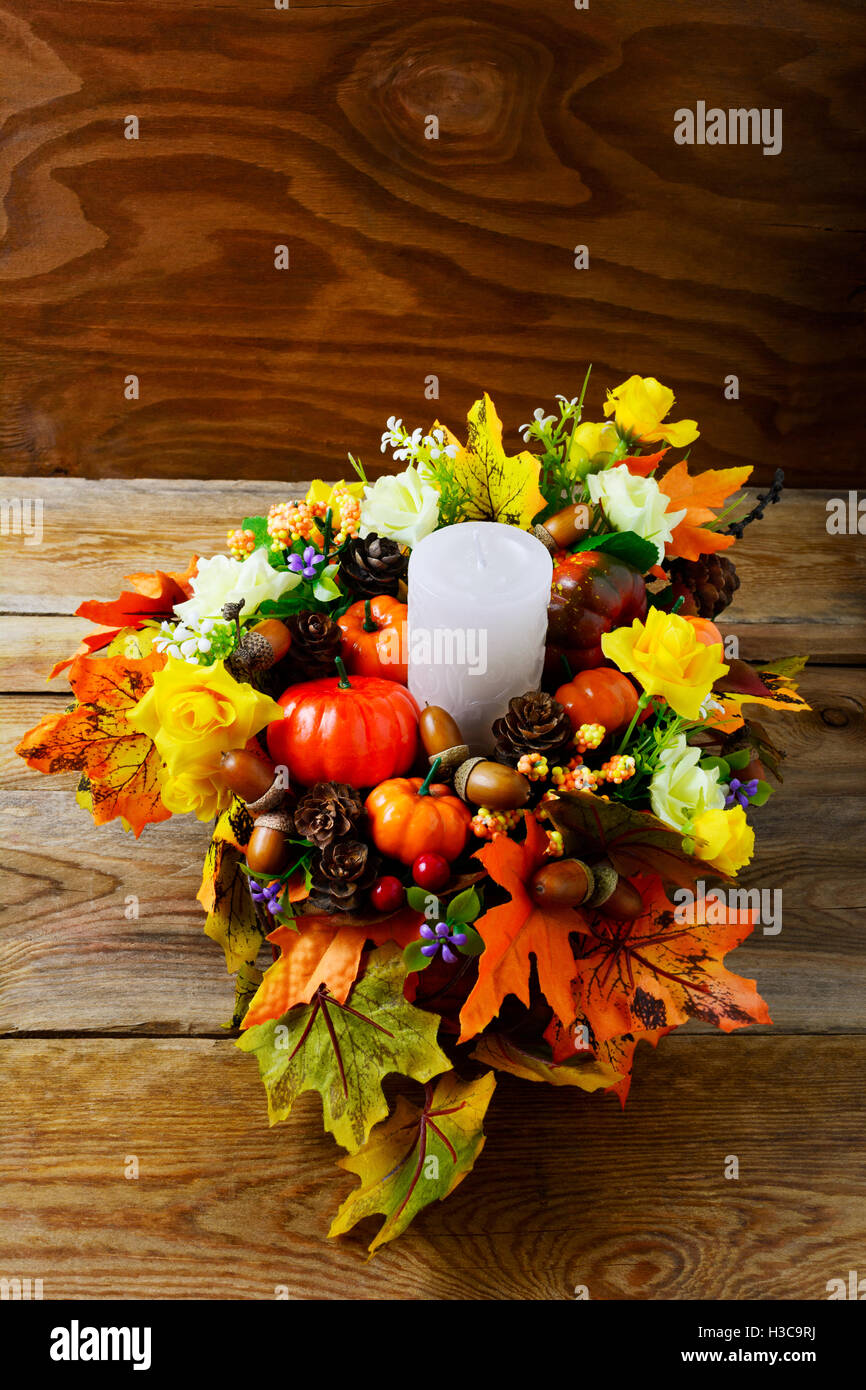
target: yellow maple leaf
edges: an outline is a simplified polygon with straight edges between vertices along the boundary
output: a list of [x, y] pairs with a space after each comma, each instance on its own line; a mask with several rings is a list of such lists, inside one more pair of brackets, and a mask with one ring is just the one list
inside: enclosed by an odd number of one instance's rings
[[463, 520], [479, 520], [500, 522], [528, 529], [536, 515], [545, 508], [546, 502], [538, 487], [541, 461], [527, 450], [513, 456], [506, 455], [502, 441], [503, 427], [490, 396], [486, 394], [471, 407], [468, 416], [467, 446], [462, 446], [453, 434], [444, 427], [449, 443], [458, 447], [453, 462], [454, 481], [462, 494], [461, 516]]

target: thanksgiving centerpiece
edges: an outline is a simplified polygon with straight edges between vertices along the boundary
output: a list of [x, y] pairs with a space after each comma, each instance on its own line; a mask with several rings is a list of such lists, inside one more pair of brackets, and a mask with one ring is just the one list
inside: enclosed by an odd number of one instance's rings
[[[583, 421], [584, 389], [522, 427], [524, 450], [508, 455], [499, 418], [487, 394], [470, 409], [465, 443], [437, 421], [426, 434], [391, 417], [381, 440], [401, 469], [371, 481], [350, 454], [356, 480], [313, 483], [303, 500], [278, 501], [265, 515], [234, 519], [225, 554], [193, 558], [185, 571], [135, 574], [117, 600], [84, 602], [77, 613], [98, 625], [51, 674], [67, 671], [74, 702], [27, 732], [17, 750], [33, 769], [81, 774], [77, 797], [98, 825], [118, 818], [133, 833], [183, 813], [214, 824], [198, 898], [236, 984], [232, 1027], [242, 1050], [256, 1056], [272, 1123], [286, 1120], [303, 1091], [320, 1093], [324, 1124], [347, 1153], [340, 1163], [360, 1180], [335, 1216], [332, 1236], [372, 1214], [384, 1218], [370, 1251], [401, 1233], [423, 1207], [454, 1190], [480, 1154], [497, 1072], [587, 1091], [609, 1090], [625, 1103], [635, 1049], [696, 1017], [726, 1031], [770, 1019], [753, 983], [726, 970], [723, 957], [752, 931], [753, 915], [727, 888], [754, 854], [753, 814], [768, 799], [781, 756], [753, 708], [805, 709], [793, 683], [805, 657], [750, 667], [715, 625], [739, 585], [728, 551], [781, 492], [781, 474], [753, 506], [742, 494], [749, 467], [693, 472], [686, 451], [699, 438], [695, 421], [667, 419], [675, 399], [656, 379], [633, 376], [606, 395], [601, 422]], [[390, 1109], [382, 1083], [392, 1072], [409, 1080]]]

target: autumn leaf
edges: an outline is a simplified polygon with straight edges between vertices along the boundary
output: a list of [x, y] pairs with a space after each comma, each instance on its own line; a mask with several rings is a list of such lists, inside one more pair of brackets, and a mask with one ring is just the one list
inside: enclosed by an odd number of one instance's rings
[[623, 1108], [630, 1089], [633, 1058], [638, 1042], [646, 1042], [656, 1047], [661, 1038], [673, 1031], [672, 1027], [661, 1028], [636, 1035], [626, 1034], [598, 1043], [585, 1016], [580, 1013], [567, 1029], [554, 1016], [543, 1035], [551, 1048], [554, 1063], [564, 1063], [576, 1057], [592, 1060], [599, 1066], [615, 1074], [616, 1080], [607, 1088], [617, 1095]]
[[628, 1033], [639, 1034], [680, 1025], [692, 1017], [716, 1025], [725, 1032], [756, 1023], [770, 1023], [768, 1009], [756, 991], [755, 982], [732, 974], [723, 965], [724, 956], [752, 933], [752, 911], [728, 908], [716, 895], [702, 896], [692, 904], [693, 922], [679, 922], [657, 876], [635, 881], [643, 900], [643, 911], [634, 921], [618, 922], [597, 914], [591, 919], [590, 932], [578, 939], [575, 951], [573, 1014], [585, 1017], [598, 1044]]
[[251, 1001], [262, 981], [262, 972], [252, 962], [245, 962], [239, 967], [235, 979], [235, 1000], [232, 1018], [223, 1027], [227, 1029], [235, 1029], [242, 1026]]
[[545, 832], [531, 814], [525, 813], [526, 837], [522, 844], [501, 835], [475, 853], [492, 879], [509, 893], [509, 902], [492, 908], [474, 923], [485, 943], [485, 950], [478, 960], [478, 978], [460, 1014], [462, 1043], [479, 1033], [498, 1013], [504, 999], [510, 992], [528, 1006], [531, 957], [535, 959], [540, 989], [555, 1012], [566, 1019], [574, 1013], [568, 983], [573, 972], [573, 957], [568, 934], [586, 930], [582, 915], [571, 908], [537, 905], [530, 896], [527, 885], [535, 870], [543, 863], [547, 841]]
[[299, 1003], [310, 1003], [321, 986], [325, 987], [338, 1003], [344, 1003], [357, 976], [364, 944], [369, 939], [380, 945], [392, 940], [403, 947], [416, 938], [424, 915], [406, 909], [360, 926], [346, 924], [342, 919], [344, 914], [326, 915], [305, 915], [297, 918], [297, 929], [281, 925], [268, 935], [267, 940], [281, 949], [280, 958], [268, 969], [246, 1016], [243, 1027], [247, 1028], [280, 1016]]
[[399, 1096], [393, 1115], [374, 1129], [367, 1143], [355, 1155], [340, 1159], [338, 1165], [361, 1177], [361, 1184], [340, 1207], [329, 1231], [331, 1237], [347, 1233], [360, 1219], [381, 1213], [386, 1219], [368, 1248], [371, 1256], [382, 1245], [400, 1235], [423, 1207], [449, 1196], [473, 1167], [485, 1144], [482, 1124], [496, 1083], [492, 1071], [473, 1081], [461, 1081], [453, 1071], [427, 1087], [424, 1106], [420, 1108]]
[[595, 1057], [591, 1052], [577, 1053], [572, 1049], [568, 1057], [561, 1060], [547, 1060], [525, 1049], [519, 1047], [511, 1040], [498, 1033], [487, 1033], [481, 1038], [472, 1055], [475, 1060], [529, 1081], [544, 1082], [556, 1086], [574, 1086], [588, 1092], [611, 1088], [624, 1078], [608, 1061]]
[[685, 509], [686, 515], [673, 529], [671, 541], [666, 543], [665, 550], [667, 559], [677, 557], [695, 561], [703, 555], [727, 549], [734, 544], [735, 536], [706, 528], [706, 523], [716, 521], [716, 508], [721, 508], [729, 496], [744, 486], [753, 471], [751, 466], [739, 467], [721, 470], [705, 470], [694, 476], [689, 475], [686, 459], [682, 459], [668, 469], [658, 481], [662, 493], [670, 499], [667, 511], [673, 512]]
[[354, 1153], [365, 1143], [374, 1124], [384, 1119], [389, 1111], [381, 1086], [385, 1076], [396, 1072], [425, 1083], [433, 1076], [450, 1069], [450, 1062], [435, 1042], [440, 1019], [407, 1003], [402, 992], [406, 973], [400, 948], [392, 942], [371, 953], [364, 973], [342, 1005], [321, 985], [309, 1005], [293, 1008], [279, 1020], [272, 1020], [249, 1029], [236, 1043], [244, 1051], [256, 1054], [267, 1094], [270, 1123], [286, 1121], [298, 1096], [307, 1091], [317, 1090], [322, 1098], [324, 1125], [344, 1148]]
[[545, 803], [545, 815], [565, 837], [576, 837], [578, 858], [585, 845], [608, 859], [621, 876], [627, 877], [640, 872], [656, 873], [681, 887], [690, 887], [707, 869], [706, 862], [689, 855], [683, 850], [683, 833], [673, 830], [652, 814], [589, 792], [559, 792], [556, 800]]
[[117, 656], [99, 658], [77, 657], [72, 664], [69, 679], [76, 702], [70, 710], [45, 716], [22, 740], [16, 750], [33, 769], [50, 774], [73, 770], [86, 774], [94, 821], [98, 826], [120, 816], [138, 837], [146, 824], [167, 820], [171, 814], [161, 801], [159, 778], [161, 759], [150, 737], [130, 727], [125, 717], [152, 685], [154, 673], [165, 664], [165, 657], [157, 652], [140, 659]]
[[231, 806], [218, 817], [204, 863], [202, 881], [197, 898], [206, 911], [205, 934], [223, 948], [228, 972], [233, 973], [246, 964], [255, 962], [263, 939], [264, 933], [251, 896], [248, 878], [242, 867], [245, 861], [244, 851], [252, 830], [252, 821], [243, 802], [234, 797]]
[[534, 517], [548, 505], [539, 489], [540, 459], [528, 451], [512, 456], [506, 456], [502, 441], [503, 427], [490, 396], [485, 393], [482, 399], [475, 402], [468, 414], [467, 447], [463, 447], [452, 433], [445, 428], [449, 443], [458, 447], [451, 466], [455, 482], [463, 497], [461, 519], [501, 522], [528, 530]]
[[168, 620], [173, 616], [174, 605], [190, 598], [192, 591], [190, 582], [198, 563], [198, 557], [194, 555], [186, 572], [182, 573], [156, 571], [151, 574], [143, 573], [127, 576], [133, 586], [133, 591], [123, 591], [118, 598], [110, 602], [84, 601], [76, 610], [76, 616], [83, 617], [103, 626], [109, 630], [87, 634], [72, 657], [55, 664], [47, 679], [52, 679], [69, 666], [78, 656], [88, 655], [109, 645], [123, 628], [139, 629], [144, 622]]
[[794, 679], [804, 668], [809, 658], [805, 656], [785, 658], [758, 666], [752, 666], [738, 658], [730, 661], [728, 673], [716, 683], [726, 704], [732, 706], [739, 712], [746, 704], [757, 704], [794, 713], [811, 708], [798, 691]]

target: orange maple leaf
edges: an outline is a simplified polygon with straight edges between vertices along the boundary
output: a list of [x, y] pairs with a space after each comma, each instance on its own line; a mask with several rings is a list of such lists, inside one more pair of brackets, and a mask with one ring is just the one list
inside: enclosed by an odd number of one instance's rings
[[182, 602], [191, 596], [192, 590], [190, 582], [198, 563], [198, 557], [194, 555], [187, 570], [183, 573], [156, 571], [152, 573], [139, 573], [126, 576], [133, 585], [133, 590], [122, 592], [117, 599], [107, 602], [93, 600], [82, 602], [74, 614], [107, 627], [106, 631], [89, 633], [82, 640], [73, 656], [54, 665], [47, 679], [52, 679], [69, 666], [80, 656], [86, 656], [108, 645], [123, 628], [140, 629], [147, 620], [166, 620], [172, 617], [175, 604]]
[[357, 977], [365, 941], [371, 940], [378, 946], [392, 940], [402, 947], [418, 937], [424, 914], [404, 909], [377, 922], [361, 925], [347, 924], [337, 915], [306, 915], [299, 919], [299, 931], [283, 924], [268, 935], [267, 940], [281, 949], [281, 956], [266, 972], [241, 1025], [243, 1029], [280, 1017], [297, 1004], [309, 1004], [322, 984], [339, 1004], [344, 1004]]
[[728, 497], [746, 484], [753, 470], [751, 466], [739, 467], [721, 470], [707, 470], [694, 476], [689, 475], [686, 460], [682, 459], [672, 466], [659, 481], [660, 489], [670, 500], [667, 510], [671, 512], [686, 509], [686, 515], [673, 530], [671, 541], [666, 543], [666, 557], [676, 557], [694, 561], [701, 556], [729, 548], [734, 543], [735, 537], [705, 528], [705, 523], [715, 520], [715, 508], [723, 506]]
[[145, 824], [167, 820], [171, 814], [161, 801], [159, 782], [161, 759], [150, 737], [131, 728], [125, 716], [152, 685], [154, 673], [166, 663], [162, 653], [153, 653], [144, 658], [98, 658], [78, 657], [73, 661], [69, 679], [77, 702], [71, 710], [46, 716], [22, 740], [16, 750], [33, 769], [47, 773], [73, 770], [84, 773], [89, 780], [94, 822], [99, 825], [121, 816], [138, 836]]
[[510, 894], [510, 901], [487, 911], [474, 925], [485, 942], [485, 950], [478, 959], [478, 978], [460, 1014], [461, 1043], [478, 1034], [498, 1013], [505, 996], [512, 993], [527, 1006], [529, 1002], [530, 955], [535, 957], [540, 989], [556, 1014], [567, 1022], [575, 1015], [569, 984], [574, 972], [574, 960], [568, 933], [587, 931], [583, 915], [568, 907], [541, 907], [531, 898], [527, 886], [535, 870], [544, 862], [547, 836], [533, 815], [525, 812], [526, 838], [521, 844], [501, 835], [475, 853], [492, 879]]
[[583, 1015], [577, 1017], [569, 1028], [564, 1028], [560, 1020], [553, 1017], [543, 1035], [551, 1048], [553, 1065], [560, 1065], [575, 1058], [594, 1056], [596, 1060], [619, 1074], [619, 1079], [607, 1089], [617, 1095], [623, 1109], [630, 1089], [633, 1059], [638, 1042], [646, 1042], [655, 1047], [662, 1038], [674, 1030], [670, 1026], [637, 1034], [625, 1034], [598, 1044], [587, 1021]]
[[585, 1018], [598, 1045], [626, 1034], [642, 1034], [680, 1025], [692, 1017], [714, 1024], [726, 1032], [751, 1024], [771, 1022], [766, 1005], [756, 991], [755, 982], [730, 973], [723, 964], [724, 956], [752, 932], [753, 911], [725, 907], [724, 899], [698, 897], [691, 906], [692, 921], [679, 921], [658, 876], [633, 879], [643, 898], [643, 911], [634, 921], [618, 922], [597, 914], [591, 920], [588, 933], [580, 938], [575, 953], [573, 1016]]
[[669, 450], [666, 447], [652, 454], [626, 456], [622, 461], [622, 466], [626, 467], [632, 475], [647, 477], [656, 469]]

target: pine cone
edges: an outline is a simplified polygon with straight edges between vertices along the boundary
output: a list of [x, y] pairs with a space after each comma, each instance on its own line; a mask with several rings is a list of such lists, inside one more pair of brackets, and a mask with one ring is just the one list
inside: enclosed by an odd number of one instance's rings
[[530, 753], [544, 754], [551, 764], [557, 760], [566, 760], [573, 751], [573, 729], [567, 713], [561, 704], [544, 692], [529, 692], [510, 701], [507, 714], [494, 722], [493, 731], [496, 741], [495, 757], [498, 761], [515, 766], [522, 755]]
[[348, 541], [342, 553], [338, 578], [345, 586], [362, 599], [381, 595], [397, 596], [399, 583], [406, 575], [408, 564], [408, 554], [404, 554], [396, 542], [373, 533], [364, 538], [354, 538]]
[[312, 870], [312, 884], [309, 904], [321, 910], [358, 911], [364, 904], [366, 895], [376, 879], [381, 861], [379, 856], [364, 842], [353, 839], [335, 840], [323, 850]]
[[323, 850], [337, 840], [345, 838], [357, 830], [363, 815], [363, 802], [358, 793], [348, 784], [329, 782], [318, 782], [303, 794], [296, 806], [294, 815], [296, 832], [313, 842], [319, 850]]
[[732, 603], [734, 593], [739, 587], [740, 581], [733, 563], [722, 554], [702, 556], [698, 561], [675, 559], [669, 569], [674, 599], [682, 596], [685, 601], [679, 612], [699, 616], [712, 620]]
[[290, 654], [294, 665], [309, 679], [336, 674], [335, 659], [339, 655], [342, 634], [338, 624], [325, 614], [316, 612], [302, 612], [290, 617], [287, 622], [292, 638]]

